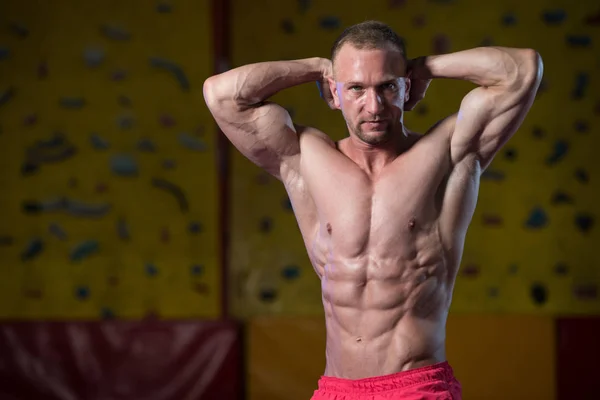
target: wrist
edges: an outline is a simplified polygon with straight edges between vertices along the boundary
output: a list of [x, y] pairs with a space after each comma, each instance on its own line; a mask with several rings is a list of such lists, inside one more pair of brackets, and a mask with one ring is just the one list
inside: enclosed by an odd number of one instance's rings
[[411, 60], [410, 65], [410, 71], [412, 79], [421, 80], [429, 80], [433, 78], [432, 67], [435, 56], [421, 56]]

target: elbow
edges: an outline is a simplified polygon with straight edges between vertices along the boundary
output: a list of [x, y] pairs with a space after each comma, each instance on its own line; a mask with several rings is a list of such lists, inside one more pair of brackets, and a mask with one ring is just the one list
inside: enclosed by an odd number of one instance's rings
[[218, 93], [217, 89], [218, 85], [218, 78], [215, 76], [211, 76], [204, 81], [203, 86], [203, 95], [205, 102], [209, 108], [209, 109], [213, 109], [218, 106], [219, 102], [220, 102]]
[[520, 75], [520, 85], [525, 88], [533, 89], [538, 87], [543, 77], [543, 61], [541, 56], [535, 49], [524, 49], [523, 52], [521, 66], [522, 72]]

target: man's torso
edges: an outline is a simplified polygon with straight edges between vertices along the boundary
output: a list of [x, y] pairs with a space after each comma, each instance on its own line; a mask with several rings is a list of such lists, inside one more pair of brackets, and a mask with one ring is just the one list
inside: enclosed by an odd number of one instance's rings
[[445, 360], [445, 323], [463, 247], [464, 237], [475, 206], [479, 176], [479, 166], [476, 160], [468, 158], [458, 165], [452, 165], [449, 153], [449, 134], [434, 130], [421, 138], [375, 175], [364, 171], [330, 140], [311, 128], [306, 128], [301, 134], [301, 155], [296, 164], [282, 174], [312, 264], [321, 281], [327, 329], [327, 364], [325, 375], [354, 379], [389, 374]]

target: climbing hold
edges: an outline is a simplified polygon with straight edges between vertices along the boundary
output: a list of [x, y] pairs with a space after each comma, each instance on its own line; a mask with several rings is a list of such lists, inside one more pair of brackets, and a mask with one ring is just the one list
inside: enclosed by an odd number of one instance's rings
[[548, 25], [558, 25], [562, 23], [566, 18], [566, 12], [562, 9], [556, 9], [552, 10], [547, 10], [542, 13], [542, 20]]
[[283, 20], [282, 19], [281, 26], [282, 30], [287, 34], [292, 34], [295, 32], [295, 28], [294, 24], [292, 20], [288, 18], [287, 18]]
[[484, 214], [482, 220], [483, 218], [483, 224], [484, 226], [495, 227], [499, 227], [503, 225], [503, 219], [502, 217], [498, 215]]
[[121, 27], [113, 25], [104, 25], [101, 27], [101, 31], [104, 36], [112, 40], [121, 41], [128, 41], [131, 37], [130, 33]]
[[134, 158], [128, 155], [121, 154], [111, 156], [110, 162], [111, 170], [116, 174], [120, 176], [134, 176], [138, 174], [138, 167], [137, 163]]
[[30, 32], [28, 28], [21, 23], [13, 22], [9, 24], [9, 27], [10, 31], [17, 36], [22, 39], [28, 37]]
[[311, 5], [311, 0], [298, 0], [299, 12], [303, 14], [306, 12], [307, 12]]
[[499, 296], [499, 288], [495, 286], [491, 287], [490, 286], [487, 290], [487, 293], [488, 297], [495, 298]]
[[169, 229], [167, 228], [169, 227], [163, 227], [160, 232], [159, 239], [161, 243], [165, 244], [170, 242], [170, 238], [171, 238]]
[[209, 293], [210, 292], [210, 288], [209, 287], [206, 283], [200, 282], [196, 282], [194, 285], [194, 291], [200, 294], [205, 295]]
[[577, 120], [576, 122], [575, 120], [574, 127], [575, 131], [579, 133], [585, 133], [589, 131], [589, 125], [587, 121], [583, 120]]
[[585, 234], [589, 232], [592, 228], [594, 224], [594, 218], [592, 215], [585, 213], [578, 213], [575, 217], [575, 224], [579, 231]]
[[586, 17], [584, 22], [588, 25], [593, 26], [600, 26], [600, 11], [599, 11], [594, 14], [590, 15]]
[[187, 91], [190, 89], [189, 81], [181, 66], [169, 60], [164, 59], [156, 57], [152, 57], [150, 60], [150, 65], [156, 68], [163, 69], [171, 73], [175, 77], [179, 84], [182, 90]]
[[554, 273], [557, 275], [564, 276], [568, 274], [569, 270], [569, 269], [568, 265], [562, 262], [558, 262], [554, 267]]
[[484, 47], [494, 46], [495, 42], [493, 38], [489, 36], [487, 36], [480, 42], [479, 46]]
[[575, 100], [579, 100], [585, 98], [585, 93], [588, 87], [589, 83], [589, 75], [584, 72], [578, 72], [575, 77], [574, 88], [572, 94], [572, 98]]
[[451, 51], [451, 43], [450, 39], [447, 35], [443, 34], [437, 34], [433, 39], [433, 51], [436, 55], [448, 53]]
[[566, 38], [566, 42], [569, 47], [582, 48], [586, 48], [590, 46], [591, 46], [592, 40], [590, 36], [586, 35], [567, 35]]
[[263, 217], [260, 221], [259, 228], [260, 232], [265, 233], [267, 233], [271, 231], [272, 229], [273, 222], [271, 218], [269, 217]]
[[203, 274], [204, 270], [204, 266], [199, 264], [195, 264], [191, 266], [190, 270], [191, 274], [195, 276], [199, 276]]
[[159, 13], [170, 13], [172, 10], [172, 6], [169, 4], [165, 2], [159, 2], [156, 7], [156, 11]]
[[138, 150], [145, 152], [154, 152], [156, 151], [156, 147], [152, 140], [148, 138], [143, 138], [138, 141], [137, 146]]
[[83, 54], [83, 58], [85, 62], [88, 67], [97, 67], [103, 63], [105, 57], [105, 53], [103, 49], [93, 47], [89, 47], [84, 50]]
[[282, 205], [285, 210], [289, 211], [293, 211], [293, 206], [290, 199], [286, 196], [282, 201]]
[[322, 29], [329, 30], [335, 30], [339, 28], [341, 24], [340, 20], [338, 17], [332, 16], [325, 16], [320, 19], [319, 24]]
[[118, 117], [116, 121], [117, 125], [120, 129], [130, 129], [133, 127], [134, 123], [134, 119], [132, 116], [128, 115], [122, 115]]
[[119, 283], [119, 278], [116, 276], [112, 275], [107, 278], [107, 282], [109, 286], [117, 286]]
[[538, 126], [534, 126], [532, 130], [532, 135], [536, 138], [541, 138], [545, 137], [545, 133], [544, 129]]
[[62, 133], [57, 132], [48, 140], [37, 140], [34, 145], [30, 146], [26, 149], [26, 162], [30, 164], [37, 165], [45, 163], [52, 163], [65, 160], [75, 155], [76, 149], [73, 144], [66, 139]]
[[586, 170], [582, 169], [583, 168], [578, 168], [575, 172], [574, 174], [576, 179], [581, 183], [588, 183], [589, 181], [589, 175]]
[[576, 299], [584, 301], [595, 300], [598, 298], [598, 285], [594, 283], [586, 283], [582, 284], [575, 284], [573, 287], [573, 295]]
[[127, 76], [127, 71], [126, 71], [122, 69], [117, 69], [113, 71], [112, 71], [110, 77], [111, 75], [111, 80], [116, 81], [120, 81], [124, 80]]
[[476, 278], [478, 277], [480, 273], [480, 269], [479, 265], [473, 264], [468, 264], [463, 267], [461, 271], [461, 275], [467, 278]]
[[110, 203], [97, 204], [85, 203], [62, 197], [63, 198], [52, 198], [43, 202], [35, 201], [24, 201], [22, 204], [23, 211], [27, 213], [35, 213], [43, 211], [63, 211], [70, 215], [80, 217], [103, 217], [110, 211], [111, 207]]
[[93, 240], [88, 240], [79, 243], [75, 246], [73, 248], [70, 254], [70, 260], [73, 262], [77, 262], [82, 260], [85, 258], [89, 257], [95, 253], [99, 250], [99, 245], [97, 241]]
[[118, 98], [118, 104], [124, 107], [130, 107], [132, 104], [132, 102], [130, 98], [124, 95], [119, 95]]
[[89, 297], [90, 293], [90, 291], [88, 287], [86, 286], [77, 286], [75, 289], [75, 296], [80, 300], [85, 300]]
[[512, 148], [507, 148], [504, 153], [505, 159], [510, 160], [508, 161], [513, 161], [515, 160], [517, 156], [517, 152], [516, 149]]
[[59, 105], [64, 108], [73, 109], [79, 109], [85, 106], [86, 102], [84, 98], [78, 97], [62, 97], [59, 101]]
[[47, 78], [49, 73], [47, 61], [43, 60], [39, 62], [37, 69], [37, 73], [38, 79], [43, 79]]
[[170, 159], [166, 159], [162, 161], [162, 167], [167, 170], [175, 168], [176, 166], [177, 165], [175, 160]]
[[31, 260], [41, 254], [44, 249], [44, 245], [41, 239], [37, 238], [31, 240], [21, 254], [21, 261], [27, 261]]
[[108, 191], [108, 185], [104, 183], [97, 183], [95, 186], [95, 193], [100, 194], [104, 193]]
[[172, 127], [176, 124], [174, 119], [171, 115], [165, 114], [164, 114], [159, 117], [159, 124], [163, 127], [167, 128]]
[[118, 237], [122, 240], [126, 241], [130, 239], [131, 238], [130, 231], [129, 227], [125, 218], [122, 217], [117, 220], [116, 229]]
[[5, 104], [9, 102], [13, 97], [15, 93], [15, 90], [12, 86], [2, 91], [0, 91], [0, 106]]
[[528, 228], [536, 229], [545, 227], [548, 223], [548, 219], [547, 215], [543, 209], [539, 207], [536, 207], [531, 210], [527, 220], [526, 219], [525, 226]]
[[426, 24], [426, 18], [424, 14], [419, 14], [415, 16], [414, 16], [412, 20], [412, 23], [415, 28], [420, 28], [425, 26]]
[[509, 265], [508, 269], [508, 273], [511, 275], [515, 275], [518, 273], [519, 269], [519, 268], [518, 264], [514, 263], [513, 263]]
[[427, 114], [429, 109], [426, 103], [420, 103], [415, 110], [416, 114], [422, 116]]
[[188, 225], [188, 229], [190, 233], [195, 234], [201, 233], [203, 229], [201, 223], [193, 221]]
[[545, 286], [540, 283], [536, 283], [532, 285], [531, 289], [530, 294], [534, 303], [539, 306], [540, 306], [546, 303], [548, 299], [548, 292]]
[[282, 269], [281, 273], [283, 278], [287, 280], [294, 280], [298, 278], [299, 278], [301, 270], [300, 269], [297, 265], [287, 265]]
[[8, 235], [0, 235], [0, 246], [9, 246], [13, 244], [14, 240], [14, 239], [12, 236]]
[[105, 150], [109, 148], [110, 144], [105, 139], [101, 138], [98, 134], [94, 133], [90, 133], [90, 142], [92, 146], [95, 150]]
[[63, 241], [67, 239], [67, 235], [63, 228], [57, 223], [51, 223], [48, 229], [49, 233], [58, 238], [59, 240]]
[[573, 204], [574, 200], [572, 196], [565, 192], [558, 190], [556, 191], [555, 191], [552, 197], [551, 202], [553, 205], [568, 204]]
[[158, 270], [156, 266], [155, 265], [151, 263], [147, 263], [145, 266], [145, 272], [147, 276], [152, 277], [156, 276], [158, 274]]
[[25, 176], [30, 175], [38, 171], [39, 170], [39, 166], [40, 165], [32, 163], [26, 162], [22, 164], [21, 170], [21, 174]]
[[271, 180], [271, 176], [269, 173], [265, 172], [259, 172], [257, 176], [256, 177], [256, 183], [259, 185], [267, 185]]
[[259, 299], [263, 302], [267, 303], [271, 303], [275, 301], [277, 297], [277, 290], [273, 288], [264, 288], [260, 290], [259, 295]]
[[189, 205], [186, 197], [181, 187], [173, 183], [163, 179], [157, 178], [152, 178], [151, 182], [153, 187], [164, 190], [169, 193], [175, 197], [179, 205], [180, 210], [183, 212], [187, 212], [189, 209]]
[[515, 14], [513, 13], [505, 13], [502, 17], [502, 25], [507, 26], [513, 26], [517, 24], [517, 18]]
[[10, 55], [10, 51], [8, 48], [4, 47], [0, 47], [0, 61], [2, 61], [8, 59]]
[[568, 143], [564, 140], [557, 140], [554, 144], [554, 148], [552, 153], [546, 160], [547, 165], [553, 165], [557, 163], [563, 159], [566, 155], [569, 149]]
[[43, 293], [41, 289], [25, 289], [23, 290], [23, 294], [26, 298], [35, 299], [39, 299], [43, 298]]
[[25, 116], [23, 120], [23, 125], [26, 126], [32, 126], [36, 124], [38, 120], [38, 118], [37, 114], [30, 114], [26, 116]]
[[178, 136], [179, 143], [184, 147], [190, 150], [197, 151], [205, 151], [207, 147], [205, 143], [201, 140], [197, 138], [186, 133], [180, 133]]
[[103, 320], [113, 320], [115, 317], [115, 315], [113, 311], [109, 308], [104, 307], [101, 309], [100, 316]]
[[497, 182], [505, 180], [505, 176], [504, 172], [496, 170], [488, 169], [486, 169], [483, 173], [481, 177], [481, 179], [486, 180], [497, 181]]

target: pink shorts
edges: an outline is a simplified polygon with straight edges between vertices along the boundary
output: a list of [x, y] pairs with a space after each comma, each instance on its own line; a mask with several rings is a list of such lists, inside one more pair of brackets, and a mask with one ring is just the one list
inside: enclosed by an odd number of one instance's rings
[[322, 376], [318, 383], [318, 388], [311, 400], [391, 400], [395, 399], [410, 400], [454, 400], [462, 398], [461, 385], [454, 376], [453, 371], [448, 362], [443, 362], [437, 364], [405, 371], [394, 374], [363, 379], [353, 380]]

